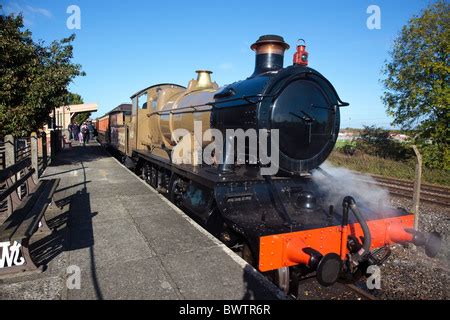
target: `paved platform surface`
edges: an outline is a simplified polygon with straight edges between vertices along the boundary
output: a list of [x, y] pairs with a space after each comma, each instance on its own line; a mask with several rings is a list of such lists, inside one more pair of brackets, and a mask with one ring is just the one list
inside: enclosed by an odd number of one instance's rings
[[[60, 153], [53, 165], [46, 170], [42, 178], [62, 178], [55, 198], [59, 204], [66, 204], [62, 210], [53, 208], [48, 211], [49, 225], [57, 229], [53, 234], [44, 238], [33, 238], [32, 254], [40, 264], [48, 266], [45, 272], [17, 277], [0, 279], [0, 299], [276, 299], [281, 297], [270, 283], [217, 240], [208, 234], [185, 215], [105, 152], [100, 146], [92, 144], [85, 147], [78, 146]], [[80, 289], [68, 289], [67, 282], [76, 283], [72, 278], [68, 278], [78, 266], [81, 273]]]

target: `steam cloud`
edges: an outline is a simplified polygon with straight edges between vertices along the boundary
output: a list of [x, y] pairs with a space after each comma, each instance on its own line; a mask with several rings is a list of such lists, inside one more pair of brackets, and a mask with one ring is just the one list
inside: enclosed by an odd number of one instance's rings
[[325, 195], [325, 203], [334, 204], [336, 208], [342, 207], [342, 201], [345, 196], [352, 196], [355, 200], [358, 206], [368, 208], [372, 210], [380, 212], [389, 207], [390, 201], [389, 192], [381, 187], [369, 182], [375, 182], [375, 180], [369, 176], [362, 176], [344, 168], [332, 166], [329, 162], [325, 162], [321, 167], [329, 176], [325, 175], [318, 170], [314, 171], [312, 179], [317, 185], [322, 194]]

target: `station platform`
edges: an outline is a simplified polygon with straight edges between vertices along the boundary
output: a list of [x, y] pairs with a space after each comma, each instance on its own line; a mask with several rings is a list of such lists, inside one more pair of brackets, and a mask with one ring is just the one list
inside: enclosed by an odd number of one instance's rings
[[[63, 209], [52, 208], [48, 210], [49, 226], [56, 230], [52, 235], [41, 238], [33, 238], [32, 254], [37, 262], [48, 267], [42, 272], [10, 278], [0, 279], [0, 300], [9, 299], [165, 299], [189, 300], [202, 299], [222, 300], [261, 299], [283, 299], [284, 297], [276, 287], [234, 253], [194, 222], [190, 218], [128, 170], [96, 143], [92, 143], [84, 147], [76, 145], [71, 149], [60, 152], [52, 165], [46, 169], [42, 178], [61, 178], [56, 195], [57, 205], [64, 205]], [[72, 275], [80, 271], [79, 288], [74, 287], [77, 283]]]

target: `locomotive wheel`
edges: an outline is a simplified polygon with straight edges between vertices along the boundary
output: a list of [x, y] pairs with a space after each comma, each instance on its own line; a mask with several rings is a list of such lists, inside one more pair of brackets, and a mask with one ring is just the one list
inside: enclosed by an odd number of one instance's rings
[[217, 207], [214, 201], [210, 206], [208, 214], [208, 218], [206, 222], [206, 229], [212, 234], [217, 237], [221, 235], [220, 234], [223, 229], [224, 223], [218, 208]]
[[[266, 277], [276, 285], [286, 294], [288, 294], [290, 290], [290, 272], [289, 267], [286, 267], [268, 272], [263, 273]], [[242, 250], [242, 257], [246, 262], [255, 267], [255, 262], [254, 257], [249, 245], [245, 243]]]
[[150, 173], [149, 177], [150, 185], [154, 188], [156, 189], [157, 187], [157, 169], [155, 167], [151, 166], [149, 171]]
[[266, 276], [276, 285], [286, 294], [289, 294], [290, 290], [290, 272], [289, 267], [285, 267], [265, 273]]
[[242, 258], [249, 264], [253, 266], [255, 266], [255, 264], [252, 251], [247, 243], [244, 243], [242, 250]]
[[146, 182], [149, 182], [147, 181], [148, 171], [148, 165], [146, 164], [144, 165], [143, 165], [141, 174], [141, 178]]
[[177, 207], [181, 208], [183, 207], [184, 197], [184, 187], [185, 183], [183, 180], [176, 176], [175, 176], [171, 179], [169, 191], [169, 195], [171, 202], [175, 204]]

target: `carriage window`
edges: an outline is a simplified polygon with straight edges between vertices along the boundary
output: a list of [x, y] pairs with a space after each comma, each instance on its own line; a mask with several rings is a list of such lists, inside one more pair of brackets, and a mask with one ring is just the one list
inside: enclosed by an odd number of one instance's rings
[[157, 109], [157, 101], [158, 100], [154, 99], [152, 101], [152, 111], [156, 111]]
[[142, 95], [138, 97], [138, 105], [140, 109], [147, 109], [147, 93], [146, 93], [142, 94]]

